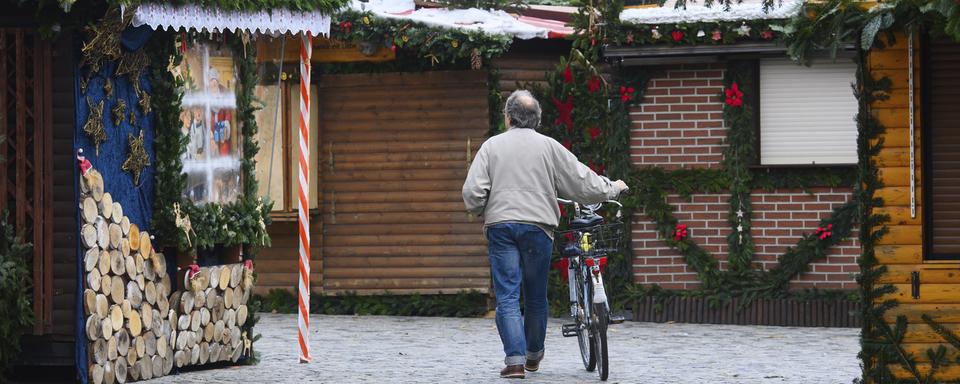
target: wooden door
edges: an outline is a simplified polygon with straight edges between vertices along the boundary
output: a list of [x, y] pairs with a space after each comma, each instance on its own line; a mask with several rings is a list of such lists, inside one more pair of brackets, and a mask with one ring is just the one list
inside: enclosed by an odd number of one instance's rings
[[451, 293], [471, 289], [486, 291], [489, 285], [489, 266], [480, 220], [465, 213], [460, 191], [471, 159], [485, 137], [489, 127], [486, 73], [481, 71], [335, 75], [321, 77], [319, 91], [322, 146], [320, 150], [323, 240], [324, 289], [327, 293], [350, 291], [362, 294], [403, 293]]
[[7, 219], [24, 239], [34, 244], [32, 261], [34, 294], [33, 301], [36, 318], [34, 333], [41, 334], [50, 330], [52, 326], [53, 280], [52, 239], [52, 144], [53, 140], [50, 117], [52, 113], [51, 60], [49, 42], [40, 37], [37, 30], [32, 28], [0, 28], [0, 135], [5, 139], [0, 145], [0, 193], [0, 210], [9, 212]]

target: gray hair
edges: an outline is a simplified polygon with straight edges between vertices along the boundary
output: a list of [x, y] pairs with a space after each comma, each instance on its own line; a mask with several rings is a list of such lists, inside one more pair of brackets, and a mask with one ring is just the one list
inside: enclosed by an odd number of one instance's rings
[[514, 127], [535, 129], [539, 127], [541, 116], [541, 109], [539, 103], [529, 91], [525, 90], [515, 90], [508, 98], [504, 107], [504, 111], [506, 118], [510, 120], [510, 126]]

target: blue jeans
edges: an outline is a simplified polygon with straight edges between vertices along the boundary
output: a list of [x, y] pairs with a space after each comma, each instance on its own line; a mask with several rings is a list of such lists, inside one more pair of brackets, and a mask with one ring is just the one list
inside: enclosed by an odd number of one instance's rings
[[[527, 359], [540, 360], [543, 356], [548, 313], [547, 290], [548, 275], [552, 251], [552, 239], [541, 229], [534, 225], [518, 223], [502, 223], [489, 226], [486, 231], [493, 282], [497, 302], [496, 315], [496, 323], [505, 354], [505, 365], [523, 365]], [[524, 294], [524, 313], [521, 317], [519, 302], [522, 286]]]

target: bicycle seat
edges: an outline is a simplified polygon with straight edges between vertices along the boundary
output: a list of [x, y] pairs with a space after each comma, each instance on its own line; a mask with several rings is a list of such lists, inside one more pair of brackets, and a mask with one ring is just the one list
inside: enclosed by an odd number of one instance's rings
[[593, 214], [580, 218], [576, 218], [570, 221], [570, 229], [580, 229], [595, 226], [600, 224], [603, 222], [603, 218], [599, 215], [595, 214]]

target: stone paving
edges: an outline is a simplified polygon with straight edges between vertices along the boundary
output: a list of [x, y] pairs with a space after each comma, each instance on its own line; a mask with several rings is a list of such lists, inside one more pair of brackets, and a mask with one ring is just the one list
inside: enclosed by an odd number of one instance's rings
[[[505, 383], [498, 375], [504, 357], [493, 319], [356, 316], [311, 316], [311, 345], [314, 361], [309, 364], [297, 364], [296, 315], [262, 314], [258, 329], [263, 337], [256, 345], [262, 355], [260, 365], [189, 372], [150, 381], [157, 383]], [[765, 327], [714, 325], [627, 323], [612, 326], [609, 332], [610, 364], [610, 383], [851, 383], [858, 375], [858, 329]], [[576, 338], [563, 338], [560, 334], [561, 321], [557, 319], [550, 322], [544, 360], [539, 373], [530, 373], [522, 383], [599, 383], [597, 374], [584, 371], [579, 355]]]

